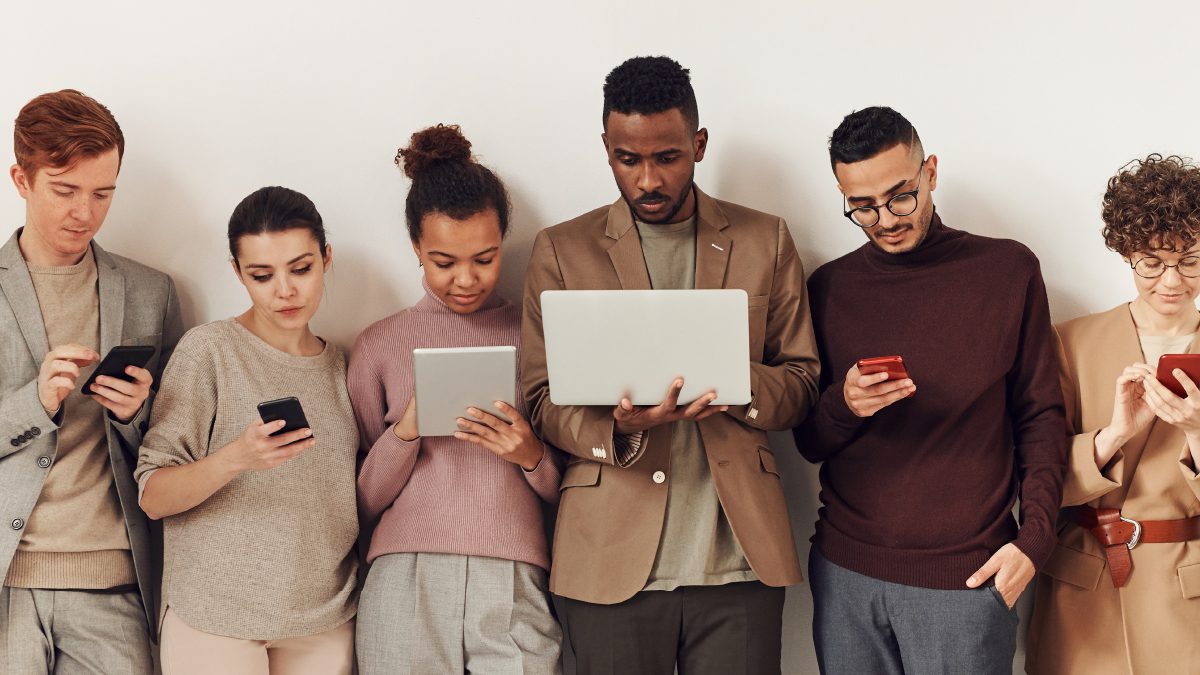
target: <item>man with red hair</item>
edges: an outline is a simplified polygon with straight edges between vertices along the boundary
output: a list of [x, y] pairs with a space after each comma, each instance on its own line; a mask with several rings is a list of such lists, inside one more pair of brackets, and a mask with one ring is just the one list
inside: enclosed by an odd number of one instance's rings
[[[156, 624], [159, 570], [149, 523], [139, 508], [132, 470], [149, 415], [153, 384], [182, 330], [175, 288], [169, 276], [104, 250], [92, 240], [103, 223], [114, 194], [124, 148], [122, 130], [106, 107], [75, 90], [38, 95], [19, 112], [14, 134], [16, 162], [9, 173], [26, 206], [25, 222], [0, 249], [0, 580], [0, 673], [152, 673], [151, 642]], [[147, 345], [157, 350], [145, 368], [127, 366], [124, 378], [100, 376], [87, 392], [79, 390], [102, 356], [116, 345]]]

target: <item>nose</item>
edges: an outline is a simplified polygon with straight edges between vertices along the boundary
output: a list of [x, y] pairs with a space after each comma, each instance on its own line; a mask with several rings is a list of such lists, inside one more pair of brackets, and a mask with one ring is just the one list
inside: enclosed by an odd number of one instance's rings
[[86, 194], [82, 194], [76, 200], [71, 211], [71, 215], [76, 219], [83, 222], [89, 222], [92, 215], [92, 205], [90, 195]]
[[1183, 283], [1183, 276], [1178, 271], [1177, 266], [1169, 266], [1163, 273], [1160, 278], [1160, 282], [1167, 286], [1173, 287]]
[[656, 191], [663, 185], [659, 174], [652, 162], [643, 162], [640, 167], [637, 183], [637, 187], [643, 193], [651, 193]]
[[277, 274], [276, 278], [278, 282], [276, 291], [279, 298], [288, 298], [294, 295], [296, 291], [296, 287], [288, 274]]
[[466, 289], [475, 286], [476, 276], [472, 265], [460, 265], [456, 267], [454, 278], [454, 282], [459, 288]]
[[891, 228], [899, 222], [899, 217], [893, 214], [888, 208], [885, 207], [878, 209], [878, 220], [876, 226], [886, 230]]

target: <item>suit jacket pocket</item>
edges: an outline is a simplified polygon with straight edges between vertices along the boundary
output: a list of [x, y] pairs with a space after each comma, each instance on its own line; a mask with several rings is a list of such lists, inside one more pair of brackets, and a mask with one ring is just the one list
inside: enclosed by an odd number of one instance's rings
[[1106, 569], [1106, 560], [1102, 557], [1089, 553], [1065, 546], [1060, 543], [1056, 547], [1050, 559], [1043, 568], [1041, 572], [1057, 580], [1088, 591], [1096, 589]]
[[560, 492], [572, 487], [586, 487], [598, 485], [600, 480], [601, 463], [583, 460], [568, 466], [560, 485]]
[[758, 451], [759, 458], [762, 471], [775, 475], [777, 477], [782, 477], [777, 467], [773, 453], [769, 449], [759, 446]]
[[1182, 594], [1185, 599], [1192, 599], [1200, 597], [1200, 563], [1193, 563], [1177, 567]]
[[763, 356], [769, 299], [769, 295], [755, 295], [748, 298], [749, 346], [751, 361], [760, 363]]

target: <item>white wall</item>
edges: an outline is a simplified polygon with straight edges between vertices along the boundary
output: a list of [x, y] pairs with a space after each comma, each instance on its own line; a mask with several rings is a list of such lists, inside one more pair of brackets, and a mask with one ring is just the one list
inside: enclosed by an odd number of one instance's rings
[[[696, 179], [711, 194], [786, 216], [808, 270], [860, 244], [864, 236], [844, 220], [827, 162], [826, 139], [845, 113], [871, 104], [891, 104], [915, 122], [929, 151], [940, 156], [939, 209], [949, 225], [988, 235], [1018, 238], [1041, 256], [1056, 321], [1107, 308], [1132, 296], [1129, 272], [1099, 239], [1099, 200], [1108, 176], [1129, 160], [1152, 151], [1199, 156], [1196, 26], [1200, 9], [1192, 2], [783, 2], [696, 0], [689, 2], [310, 2], [104, 3], [7, 1], [0, 10], [1, 115], [10, 120], [31, 96], [65, 87], [79, 88], [109, 105], [122, 124], [129, 143], [116, 202], [99, 239], [106, 247], [171, 272], [180, 286], [190, 324], [240, 312], [248, 302], [228, 267], [223, 228], [234, 205], [256, 187], [279, 183], [308, 193], [326, 218], [335, 252], [335, 271], [315, 328], [347, 347], [362, 327], [418, 299], [420, 275], [403, 231], [402, 207], [406, 186], [391, 157], [413, 131], [435, 122], [460, 122], [481, 157], [507, 181], [517, 206], [502, 290], [515, 299], [535, 231], [616, 198], [600, 142], [601, 83], [608, 70], [631, 55], [668, 53], [690, 68], [711, 142]], [[816, 504], [816, 472], [793, 456], [790, 439], [779, 435], [775, 444], [786, 471], [797, 537], [805, 554]], [[790, 592], [785, 630], [786, 673], [812, 673], [809, 590], [800, 586]], [[23, 223], [23, 203], [12, 189], [0, 191], [1, 235]]]

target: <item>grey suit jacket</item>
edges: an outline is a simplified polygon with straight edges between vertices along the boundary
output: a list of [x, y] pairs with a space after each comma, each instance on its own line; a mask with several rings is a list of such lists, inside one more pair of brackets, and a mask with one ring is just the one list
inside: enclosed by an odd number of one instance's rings
[[[45, 479], [56, 457], [58, 424], [44, 410], [36, 393], [39, 368], [50, 348], [32, 280], [18, 246], [19, 228], [0, 250], [0, 580], [4, 579], [26, 522], [39, 497]], [[107, 252], [93, 241], [98, 277], [101, 355], [117, 345], [150, 345], [158, 349], [147, 367], [157, 381], [183, 329], [174, 283], [166, 274]], [[138, 490], [132, 474], [141, 440], [148, 423], [154, 393], [131, 422], [122, 425], [109, 415], [106, 433], [110, 460], [126, 524], [141, 593], [148, 617], [156, 617], [161, 573], [161, 532], [151, 524], [138, 505]], [[148, 618], [148, 631], [155, 637], [155, 623]]]

